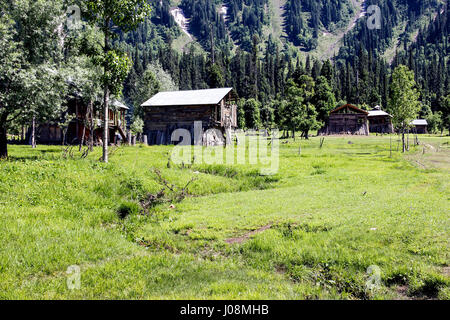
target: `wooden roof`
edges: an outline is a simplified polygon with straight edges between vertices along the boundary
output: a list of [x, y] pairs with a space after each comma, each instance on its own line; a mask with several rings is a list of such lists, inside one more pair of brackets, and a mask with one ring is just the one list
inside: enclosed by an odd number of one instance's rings
[[366, 111], [359, 108], [355, 106], [350, 104], [346, 104], [346, 105], [341, 106], [331, 111], [330, 114], [335, 113], [343, 109], [348, 107], [349, 108], [354, 110], [359, 113], [362, 113], [367, 115], [370, 113]]

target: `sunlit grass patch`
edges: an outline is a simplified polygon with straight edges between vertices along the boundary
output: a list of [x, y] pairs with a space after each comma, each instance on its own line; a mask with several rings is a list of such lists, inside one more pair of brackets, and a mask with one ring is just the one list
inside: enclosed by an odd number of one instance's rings
[[[63, 159], [61, 146], [39, 146], [35, 151], [26, 146], [10, 147], [11, 159], [0, 163], [0, 233], [2, 237], [0, 256], [0, 298], [71, 298], [240, 299], [367, 299], [390, 298], [410, 299], [449, 298], [449, 279], [447, 270], [450, 263], [448, 246], [450, 199], [449, 172], [442, 164], [423, 168], [414, 164], [415, 159], [425, 164], [448, 161], [447, 147], [450, 137], [421, 136], [420, 141], [435, 146], [437, 151], [423, 153], [423, 145], [413, 146], [405, 157], [395, 149], [397, 136], [393, 137], [392, 157], [389, 136], [346, 137], [326, 137], [322, 147], [318, 138], [307, 140], [286, 140], [280, 146], [280, 170], [275, 176], [261, 176], [261, 165], [213, 164], [196, 164], [190, 167], [168, 166], [172, 146], [123, 147], [113, 155], [109, 164], [98, 162], [102, 150], [97, 149], [86, 159]], [[170, 189], [161, 201], [143, 211], [141, 204], [143, 198], [157, 194], [164, 188], [155, 172], [155, 167], [170, 184], [183, 187], [194, 178], [182, 202], [172, 201]], [[81, 290], [67, 289], [67, 267], [77, 264], [81, 269]], [[367, 290], [370, 266], [380, 267], [379, 287]]]

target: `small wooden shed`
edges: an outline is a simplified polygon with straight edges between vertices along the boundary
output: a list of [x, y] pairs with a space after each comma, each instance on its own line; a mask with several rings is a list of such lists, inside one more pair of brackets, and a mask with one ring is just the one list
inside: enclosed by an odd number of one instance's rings
[[354, 135], [369, 135], [369, 126], [368, 117], [369, 113], [350, 104], [346, 104], [331, 111], [330, 114], [328, 124], [326, 127], [321, 130], [320, 135], [339, 135], [343, 134]]
[[412, 126], [412, 132], [418, 134], [427, 134], [428, 132], [428, 124], [427, 120], [423, 119], [418, 119], [413, 121], [412, 121], [410, 125]]
[[380, 106], [376, 106], [373, 110], [369, 111], [368, 117], [369, 123], [369, 128], [371, 133], [394, 133], [394, 130], [392, 122], [392, 116], [386, 112], [382, 110]]
[[219, 129], [223, 134], [228, 129], [235, 129], [237, 126], [237, 96], [232, 88], [220, 88], [216, 89], [165, 92], [160, 92], [141, 105], [145, 108], [144, 127], [144, 134], [147, 135], [149, 145], [164, 145], [171, 144], [172, 133], [177, 129], [185, 129], [191, 132], [191, 141], [194, 142], [194, 122], [202, 121], [203, 130], [214, 129]]

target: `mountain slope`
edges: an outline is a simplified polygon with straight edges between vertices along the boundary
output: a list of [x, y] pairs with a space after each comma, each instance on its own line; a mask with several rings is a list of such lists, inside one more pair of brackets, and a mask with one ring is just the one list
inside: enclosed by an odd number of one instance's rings
[[[233, 50], [236, 46], [251, 53], [253, 35], [258, 35], [262, 43], [270, 37], [283, 47], [310, 54], [322, 60], [330, 58], [339, 53], [345, 59], [356, 54], [358, 46], [362, 44], [365, 48], [375, 50], [377, 55], [392, 59], [400, 41], [406, 37], [412, 37], [424, 23], [437, 13], [441, 0], [372, 0], [369, 5], [379, 5], [382, 15], [382, 30], [368, 30], [366, 10], [369, 4], [366, 0], [225, 0], [188, 0], [174, 1], [164, 0], [160, 3], [167, 3], [172, 7], [176, 5], [183, 10], [184, 17], [189, 20], [189, 26], [183, 29], [194, 37], [196, 41], [207, 51], [211, 51], [211, 42], [215, 47]], [[178, 36], [184, 39], [181, 49], [193, 40], [183, 35]]]

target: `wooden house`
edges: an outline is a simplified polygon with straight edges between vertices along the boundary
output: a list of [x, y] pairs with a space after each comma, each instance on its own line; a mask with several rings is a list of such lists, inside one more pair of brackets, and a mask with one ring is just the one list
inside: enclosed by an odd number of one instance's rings
[[[41, 124], [37, 126], [36, 134], [38, 143], [45, 144], [75, 144], [80, 143], [84, 134], [84, 140], [88, 141], [91, 134], [90, 130], [90, 126], [86, 126], [86, 123], [94, 123], [94, 141], [97, 143], [101, 142], [103, 134], [103, 111], [100, 103], [95, 103], [93, 107], [93, 116], [89, 115], [88, 105], [84, 104], [81, 98], [74, 97], [67, 101], [67, 109], [62, 117], [63, 121]], [[116, 143], [116, 135], [119, 134], [123, 140], [126, 140], [126, 114], [129, 108], [117, 100], [113, 100], [109, 109], [109, 143]], [[67, 128], [63, 128], [60, 123], [68, 119]]]
[[372, 133], [382, 133], [380, 134], [389, 133], [394, 133], [394, 130], [392, 122], [392, 116], [386, 112], [382, 110], [380, 106], [376, 106], [373, 110], [369, 111], [368, 117], [369, 123], [369, 131]]
[[329, 117], [328, 123], [326, 127], [319, 131], [319, 135], [339, 135], [343, 134], [354, 135], [369, 135], [369, 123], [368, 118], [369, 112], [362, 110], [351, 104], [347, 104], [337, 108], [331, 111]]
[[232, 88], [221, 88], [217, 89], [166, 92], [160, 92], [141, 105], [145, 108], [144, 127], [144, 135], [147, 135], [149, 145], [164, 145], [171, 144], [172, 133], [177, 129], [185, 129], [191, 132], [191, 141], [194, 142], [194, 122], [202, 121], [203, 131], [210, 129], [218, 129], [223, 133], [228, 129], [233, 129], [237, 127], [237, 96]]
[[412, 121], [410, 125], [412, 126], [412, 132], [418, 134], [427, 134], [428, 132], [428, 124], [427, 120], [423, 119], [418, 119], [413, 121]]

